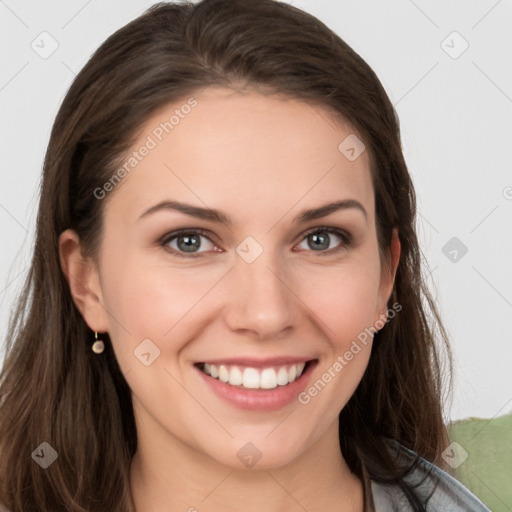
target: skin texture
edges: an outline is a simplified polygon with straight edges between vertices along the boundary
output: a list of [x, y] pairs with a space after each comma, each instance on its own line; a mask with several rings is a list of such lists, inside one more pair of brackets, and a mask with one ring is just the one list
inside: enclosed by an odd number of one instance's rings
[[[364, 330], [385, 317], [401, 248], [396, 231], [382, 266], [379, 256], [375, 223], [374, 196], [367, 150], [351, 162], [337, 148], [354, 129], [324, 109], [298, 100], [219, 88], [208, 88], [194, 94], [197, 104], [106, 197], [103, 237], [96, 264], [81, 257], [78, 236], [68, 229], [60, 237], [61, 261], [76, 304], [92, 331], [109, 332], [118, 361], [132, 392], [138, 435], [138, 449], [131, 466], [132, 493], [138, 512], [179, 510], [220, 511], [240, 510], [257, 511], [333, 510], [363, 511], [362, 483], [351, 473], [339, 450], [338, 416], [362, 378], [370, 356], [371, 341], [306, 405], [295, 401], [279, 410], [264, 412], [238, 409], [212, 392], [193, 366], [194, 362], [238, 356], [269, 357], [288, 355], [319, 359], [309, 382], [315, 382]], [[183, 228], [205, 228], [212, 236], [201, 237], [200, 258], [185, 258], [166, 250], [158, 241], [164, 234]], [[162, 210], [139, 219], [143, 212], [165, 199], [221, 210], [232, 218], [233, 225], [197, 219], [173, 210]], [[302, 211], [343, 199], [355, 199], [363, 205], [368, 217], [355, 207], [338, 211], [322, 218], [295, 225], [292, 219]], [[132, 149], [139, 149], [159, 125], [187, 100], [162, 107], [144, 126]], [[326, 245], [317, 250], [306, 231], [327, 226], [350, 232], [353, 239], [349, 245], [336, 235], [328, 233]], [[143, 339], [150, 339], [161, 352], [150, 366], [145, 366], [133, 353]], [[250, 235], [264, 251], [250, 264], [235, 250]], [[249, 441], [261, 452], [261, 458], [253, 468], [246, 467], [236, 454]], [[175, 239], [166, 245], [178, 252], [184, 244]]]

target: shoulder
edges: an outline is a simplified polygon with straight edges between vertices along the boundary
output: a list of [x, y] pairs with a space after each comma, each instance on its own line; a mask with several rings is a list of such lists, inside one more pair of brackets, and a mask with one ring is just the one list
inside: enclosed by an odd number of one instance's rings
[[[491, 512], [475, 495], [453, 477], [438, 467], [423, 458], [419, 457], [418, 463], [410, 474], [404, 477], [404, 481], [411, 487], [425, 505], [426, 512]], [[402, 489], [396, 484], [385, 484], [371, 480], [371, 488], [376, 512], [413, 511]], [[399, 443], [395, 443], [391, 448], [398, 450], [407, 457], [414, 458], [416, 454]]]

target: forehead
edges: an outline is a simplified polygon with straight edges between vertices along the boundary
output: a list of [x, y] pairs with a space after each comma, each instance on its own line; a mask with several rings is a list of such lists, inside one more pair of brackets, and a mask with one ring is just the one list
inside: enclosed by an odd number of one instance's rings
[[373, 191], [368, 152], [364, 151], [355, 159], [349, 159], [343, 151], [346, 140], [352, 141], [358, 135], [350, 124], [324, 107], [288, 97], [210, 87], [177, 101], [163, 106], [145, 123], [138, 138], [124, 159], [134, 164], [125, 166], [129, 170], [122, 182], [112, 193], [107, 209], [115, 208], [121, 215], [132, 217], [153, 204], [165, 199], [172, 199], [229, 211], [242, 222], [247, 222], [257, 212], [268, 223], [296, 206], [297, 210], [340, 199], [355, 198], [366, 205], [369, 216], [373, 215]]

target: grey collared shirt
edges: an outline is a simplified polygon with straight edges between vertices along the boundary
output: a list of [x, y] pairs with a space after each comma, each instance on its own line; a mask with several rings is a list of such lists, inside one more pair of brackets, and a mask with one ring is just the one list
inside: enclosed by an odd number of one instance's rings
[[[425, 506], [427, 512], [492, 512], [482, 502], [457, 480], [441, 469], [423, 458], [420, 458], [417, 467], [408, 475], [404, 479], [419, 497]], [[401, 488], [397, 484], [389, 485], [371, 480], [371, 487], [374, 504], [376, 512], [412, 512], [413, 510]], [[400, 450], [410, 456], [414, 456], [414, 452], [400, 445]]]

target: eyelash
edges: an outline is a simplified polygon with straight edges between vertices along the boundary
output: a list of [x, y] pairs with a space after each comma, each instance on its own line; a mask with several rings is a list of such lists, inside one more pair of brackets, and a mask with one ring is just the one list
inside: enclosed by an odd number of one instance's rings
[[[211, 233], [205, 230], [198, 228], [185, 228], [168, 233], [161, 238], [158, 243], [167, 251], [179, 257], [188, 258], [196, 258], [204, 256], [204, 252], [187, 254], [168, 247], [168, 244], [173, 240], [181, 235], [202, 235], [215, 245], [215, 242], [210, 239]], [[352, 240], [352, 236], [348, 233], [340, 229], [326, 226], [312, 228], [305, 233], [299, 243], [312, 234], [319, 233], [326, 233], [333, 234], [339, 237], [342, 241], [338, 247], [324, 251], [318, 251], [317, 256], [322, 256], [331, 255], [346, 250], [351, 246]]]

